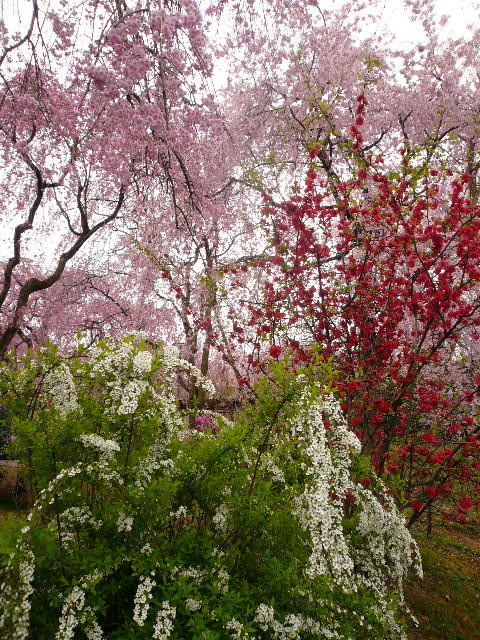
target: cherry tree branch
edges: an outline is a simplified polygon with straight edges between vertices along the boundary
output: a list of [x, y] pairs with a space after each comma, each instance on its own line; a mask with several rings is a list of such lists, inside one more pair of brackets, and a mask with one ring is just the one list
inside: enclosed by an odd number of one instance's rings
[[8, 55], [14, 50], [18, 48], [28, 40], [32, 35], [35, 22], [38, 18], [38, 4], [37, 0], [33, 0], [33, 6], [31, 20], [27, 32], [23, 38], [11, 45], [6, 47], [4, 51], [0, 56], [0, 67]]
[[0, 359], [4, 356], [7, 350], [18, 331], [19, 328], [23, 310], [26, 306], [31, 295], [49, 288], [59, 280], [69, 260], [73, 258], [87, 241], [102, 228], [114, 220], [120, 211], [125, 199], [125, 187], [121, 187], [119, 193], [116, 205], [112, 213], [87, 230], [82, 232], [68, 250], [62, 253], [53, 272], [48, 276], [44, 278], [31, 277], [21, 287], [18, 295], [13, 318], [4, 330], [0, 335]]

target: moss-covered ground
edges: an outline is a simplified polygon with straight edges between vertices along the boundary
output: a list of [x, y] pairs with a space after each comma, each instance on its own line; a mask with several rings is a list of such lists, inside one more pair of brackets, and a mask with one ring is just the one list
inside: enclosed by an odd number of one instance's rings
[[460, 524], [448, 522], [435, 524], [432, 535], [427, 536], [424, 530], [418, 528], [413, 532], [420, 546], [423, 562], [424, 580], [412, 579], [407, 586], [406, 595], [409, 606], [419, 623], [417, 628], [409, 624], [409, 639], [414, 640], [480, 640], [480, 517], [475, 524]]

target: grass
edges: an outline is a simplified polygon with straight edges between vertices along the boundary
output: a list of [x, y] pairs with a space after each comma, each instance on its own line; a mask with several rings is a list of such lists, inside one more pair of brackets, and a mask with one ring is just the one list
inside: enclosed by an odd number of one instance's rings
[[437, 524], [431, 536], [427, 537], [419, 528], [413, 532], [419, 544], [422, 556], [424, 572], [424, 579], [409, 582], [406, 589], [406, 598], [413, 615], [418, 619], [419, 625], [416, 629], [411, 623], [409, 630], [409, 640], [480, 640], [480, 521], [473, 525], [462, 525], [455, 523], [445, 523]]
[[0, 496], [0, 524], [8, 518], [9, 516], [18, 517], [26, 516], [28, 512], [27, 500], [16, 500], [10, 499]]

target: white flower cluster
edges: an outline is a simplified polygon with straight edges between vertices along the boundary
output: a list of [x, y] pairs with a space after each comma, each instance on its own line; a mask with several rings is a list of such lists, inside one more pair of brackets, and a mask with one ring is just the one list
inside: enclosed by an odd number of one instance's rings
[[143, 380], [130, 380], [125, 387], [122, 394], [120, 404], [116, 412], [120, 415], [133, 415], [137, 409], [139, 399], [149, 389], [153, 390], [150, 384]]
[[384, 489], [383, 499], [385, 504], [381, 505], [376, 497], [362, 486], [357, 486], [355, 496], [362, 506], [359, 516], [357, 531], [364, 537], [364, 544], [355, 546], [352, 553], [360, 574], [362, 583], [381, 596], [386, 596], [386, 583], [390, 582], [395, 585], [399, 601], [403, 604], [403, 583], [409, 569], [413, 568], [419, 577], [423, 576], [420, 553], [418, 547], [405, 526], [404, 520], [398, 511], [393, 500]]
[[60, 365], [52, 369], [45, 374], [44, 383], [51, 397], [54, 407], [64, 420], [68, 414], [79, 409], [77, 393], [74, 380], [71, 372], [66, 363], [61, 363]]
[[223, 502], [217, 509], [214, 515], [212, 520], [216, 530], [220, 533], [225, 533], [227, 528], [228, 517], [229, 513], [227, 505]]
[[[35, 566], [35, 559], [27, 540], [31, 526], [27, 525], [21, 530], [21, 534], [17, 540], [16, 551], [12, 553], [3, 574], [11, 579], [12, 574], [17, 576], [17, 583], [14, 593], [11, 586], [6, 582], [0, 583], [0, 627], [4, 627], [10, 622], [14, 630], [10, 640], [26, 640], [29, 634], [29, 613], [31, 606], [29, 599], [33, 591], [32, 585]], [[65, 480], [76, 476], [84, 469], [91, 468], [79, 465], [69, 469], [64, 469], [50, 482], [48, 486], [40, 491], [38, 499], [34, 507], [39, 514], [46, 505], [51, 503], [59, 485]], [[26, 519], [30, 522], [34, 516], [31, 510]]]
[[194, 379], [198, 387], [203, 389], [208, 396], [211, 397], [215, 394], [215, 387], [212, 381], [201, 374], [198, 368], [193, 365], [179, 356], [179, 351], [177, 347], [172, 346], [163, 348], [163, 364], [165, 375], [170, 387], [173, 377], [173, 373], [176, 371], [182, 370]]
[[75, 633], [75, 630], [79, 622], [79, 613], [83, 610], [85, 602], [85, 593], [80, 587], [76, 585], [65, 599], [63, 607], [58, 631], [55, 636], [56, 640], [69, 640], [73, 638]]
[[283, 472], [276, 464], [271, 454], [267, 453], [262, 457], [261, 466], [261, 470], [271, 475], [273, 481], [278, 483], [285, 484], [285, 478]]
[[165, 346], [163, 350], [163, 365], [165, 370], [169, 372], [175, 370], [179, 365], [181, 361], [178, 348], [174, 346]]
[[[102, 522], [94, 518], [90, 510], [86, 505], [69, 507], [59, 515], [59, 519], [61, 528], [61, 534], [62, 544], [74, 541], [75, 537], [75, 533], [79, 526], [90, 526], [97, 530], [101, 528]], [[51, 530], [55, 530], [58, 525], [56, 518], [49, 523], [48, 528]]]
[[[14, 593], [10, 584], [3, 581], [0, 585], [1, 606], [0, 611], [0, 627], [6, 626], [7, 622], [13, 624], [13, 634], [10, 640], [25, 640], [29, 634], [29, 613], [31, 606], [29, 598], [33, 591], [32, 585], [35, 566], [35, 559], [27, 541], [31, 526], [27, 525], [21, 530], [21, 534], [17, 540], [16, 551], [12, 553], [3, 574], [9, 577], [13, 574], [18, 576], [18, 582]], [[37, 513], [41, 512], [45, 506], [52, 503], [53, 497], [63, 482], [79, 474], [83, 471], [91, 471], [93, 467], [80, 464], [69, 469], [62, 469], [46, 488], [42, 489], [34, 506]], [[26, 519], [31, 522], [33, 515], [31, 510]]]
[[113, 440], [103, 438], [97, 434], [88, 434], [84, 433], [79, 436], [79, 439], [86, 448], [90, 447], [97, 450], [108, 457], [108, 458], [113, 457], [114, 454], [120, 450], [118, 443]]
[[139, 352], [134, 356], [133, 361], [133, 368], [134, 372], [138, 375], [142, 375], [147, 374], [151, 372], [152, 363], [153, 359], [153, 354], [150, 352], [145, 350]]
[[[358, 451], [360, 444], [357, 438], [349, 432], [342, 414], [336, 411], [337, 407], [333, 398], [317, 400], [310, 406], [303, 398], [290, 428], [300, 443], [306, 445], [304, 450], [309, 462], [306, 472], [311, 479], [296, 502], [295, 512], [303, 528], [309, 531], [311, 538], [311, 555], [307, 575], [312, 579], [319, 575], [330, 575], [335, 582], [345, 587], [354, 586], [354, 563], [343, 531], [342, 522], [343, 512], [341, 506], [345, 493], [350, 487], [350, 452], [352, 448]], [[332, 441], [333, 449], [333, 457], [322, 416], [325, 411], [335, 417], [335, 437]]]
[[198, 610], [202, 608], [202, 603], [200, 600], [189, 598], [188, 597], [185, 601], [186, 608], [190, 611], [193, 612]]
[[274, 610], [271, 606], [261, 603], [257, 608], [254, 620], [257, 622], [262, 630], [267, 631], [269, 627], [273, 624], [274, 620]]
[[310, 617], [299, 614], [289, 614], [285, 616], [284, 623], [279, 622], [275, 618], [275, 613], [273, 607], [262, 603], [256, 609], [254, 620], [263, 631], [272, 630], [274, 638], [281, 640], [298, 640], [301, 636], [302, 631], [310, 636], [321, 638], [339, 638], [340, 636], [334, 631], [316, 621]]
[[112, 374], [115, 376], [129, 369], [132, 358], [135, 348], [132, 343], [123, 340], [115, 344], [108, 345], [109, 349], [108, 351], [98, 348], [92, 349], [91, 370], [91, 377], [99, 376], [104, 379], [108, 379]]
[[[135, 353], [135, 344], [124, 340], [117, 343], [108, 344], [109, 350], [97, 349], [92, 351], [91, 368], [91, 377], [99, 376], [107, 381], [108, 396], [105, 400], [105, 414], [113, 418], [116, 412], [120, 415], [132, 415], [136, 411], [140, 397], [148, 390], [154, 392], [150, 384], [142, 378], [150, 374], [153, 358], [153, 354], [145, 350]], [[139, 376], [132, 379], [132, 371], [134, 376]]]
[[234, 618], [231, 618], [225, 625], [225, 629], [230, 632], [230, 636], [235, 640], [242, 640], [248, 636], [243, 633], [243, 629], [244, 625], [240, 622]]
[[165, 437], [159, 434], [152, 445], [148, 450], [146, 457], [141, 461], [136, 470], [135, 487], [138, 495], [142, 494], [150, 483], [153, 475], [160, 467], [162, 460], [161, 460], [166, 448], [167, 443]]
[[229, 581], [230, 577], [226, 570], [222, 569], [221, 568], [218, 572], [218, 580], [217, 584], [219, 591], [224, 592], [222, 593], [227, 593], [229, 589]]
[[176, 615], [176, 608], [170, 605], [169, 601], [164, 601], [162, 604], [162, 608], [158, 611], [152, 637], [155, 640], [166, 640], [170, 637]]
[[152, 591], [156, 584], [156, 582], [153, 578], [155, 573], [151, 572], [150, 576], [141, 576], [134, 600], [134, 608], [133, 619], [139, 626], [143, 626], [145, 623], [150, 605], [150, 602], [153, 596]]
[[[34, 555], [24, 540], [18, 547], [18, 552], [22, 555], [18, 558], [13, 552], [6, 568], [7, 574], [17, 568], [16, 575], [19, 577], [14, 594], [10, 585], [4, 582], [0, 584], [0, 628], [4, 627], [8, 619], [12, 623], [13, 631], [12, 640], [26, 640], [29, 634], [29, 616], [31, 605], [29, 598], [33, 592], [33, 588], [32, 584], [34, 575], [35, 563]], [[17, 567], [14, 567], [14, 559], [18, 559]], [[27, 531], [22, 531], [22, 533], [27, 533]]]
[[[97, 621], [94, 619], [92, 619], [89, 625], [85, 628], [85, 632], [88, 640], [102, 640], [104, 637], [103, 632]], [[94, 613], [91, 608], [87, 608], [89, 613]]]
[[181, 506], [174, 512], [170, 512], [170, 516], [175, 519], [184, 518], [188, 516], [188, 510], [185, 506]]
[[120, 511], [118, 515], [117, 524], [117, 528], [119, 532], [129, 532], [132, 530], [133, 522], [133, 517], [127, 515]]
[[205, 570], [200, 569], [190, 566], [183, 569], [175, 569], [179, 576], [186, 578], [193, 579], [197, 583], [201, 582], [204, 578], [206, 574]]
[[[303, 446], [309, 462], [305, 468], [310, 479], [301, 495], [296, 499], [294, 512], [304, 530], [309, 532], [311, 539], [311, 553], [306, 573], [311, 580], [320, 575], [327, 575], [346, 592], [354, 592], [361, 586], [371, 589], [377, 597], [377, 612], [391, 631], [391, 637], [404, 637], [403, 632], [388, 609], [388, 593], [393, 584], [396, 589], [401, 603], [403, 599], [403, 583], [409, 570], [413, 567], [421, 577], [422, 573], [419, 550], [393, 500], [384, 489], [381, 501], [368, 489], [353, 483], [350, 478], [351, 462], [351, 453], [360, 451], [360, 444], [356, 436], [349, 431], [338, 402], [331, 395], [309, 402], [307, 397], [301, 397], [295, 417], [289, 425], [299, 444]], [[348, 492], [353, 496], [359, 515], [358, 525], [352, 535], [344, 532], [342, 522], [344, 498]], [[263, 607], [259, 614], [266, 621], [271, 612]], [[323, 421], [325, 414], [332, 426], [328, 431]], [[363, 544], [358, 544], [358, 535], [364, 538]]]
[[[160, 424], [157, 437], [144, 458], [139, 464], [136, 471], [135, 486], [138, 494], [142, 494], [151, 481], [153, 475], [162, 465], [166, 472], [172, 474], [174, 467], [174, 463], [171, 459], [166, 460], [162, 460], [166, 448], [171, 441], [176, 438], [180, 439], [184, 439], [190, 431], [187, 426], [181, 414], [173, 397], [162, 393], [156, 400], [160, 415]], [[166, 433], [160, 428], [162, 425]]]
[[74, 586], [68, 595], [65, 597], [61, 615], [59, 621], [59, 627], [54, 640], [71, 640], [75, 635], [75, 630], [79, 626], [84, 630], [89, 640], [101, 640], [103, 637], [103, 633], [95, 618], [95, 612], [93, 608], [85, 605], [85, 592], [89, 587], [94, 585], [101, 579], [103, 574], [96, 569], [92, 574], [83, 577], [79, 584]]

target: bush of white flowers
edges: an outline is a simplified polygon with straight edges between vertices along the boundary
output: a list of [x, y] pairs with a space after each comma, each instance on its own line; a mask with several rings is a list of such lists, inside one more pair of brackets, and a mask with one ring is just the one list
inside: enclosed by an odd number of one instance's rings
[[359, 442], [348, 430], [336, 399], [328, 390], [329, 368], [322, 364], [296, 375], [280, 364], [273, 366], [271, 379], [258, 382], [255, 399], [232, 423], [218, 415], [190, 407], [181, 411], [174, 394], [178, 377], [193, 376], [198, 387], [213, 395], [215, 387], [171, 348], [150, 348], [139, 336], [100, 344], [69, 358], [60, 357], [53, 346], [25, 357], [19, 368], [10, 360], [0, 372], [1, 401], [9, 413], [15, 438], [11, 449], [21, 459], [32, 506], [3, 557], [0, 579], [0, 636], [10, 639], [189, 639], [402, 638], [403, 582], [411, 567], [422, 574], [418, 550], [391, 498], [377, 480], [372, 490], [355, 481], [367, 464], [358, 456]]

